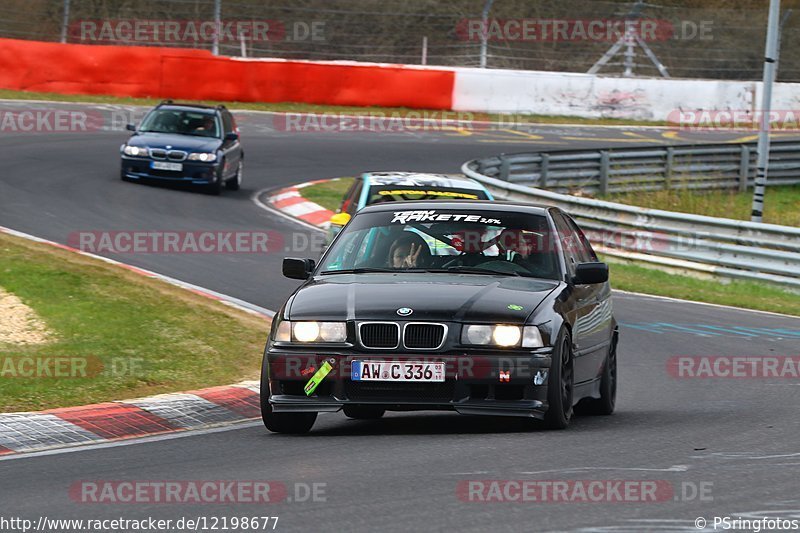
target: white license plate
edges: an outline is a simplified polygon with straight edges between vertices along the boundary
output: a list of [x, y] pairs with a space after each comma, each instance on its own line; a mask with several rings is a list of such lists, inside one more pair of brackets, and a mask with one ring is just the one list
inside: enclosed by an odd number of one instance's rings
[[385, 361], [352, 361], [351, 377], [352, 381], [403, 381], [426, 382], [445, 382], [445, 362], [415, 362]]
[[183, 167], [181, 163], [164, 162], [158, 161], [153, 161], [150, 168], [158, 170], [177, 171], [182, 171]]

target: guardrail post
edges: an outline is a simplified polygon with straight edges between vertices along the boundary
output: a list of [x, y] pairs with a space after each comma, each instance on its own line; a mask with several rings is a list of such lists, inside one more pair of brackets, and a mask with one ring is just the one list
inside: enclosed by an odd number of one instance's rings
[[500, 156], [501, 165], [500, 166], [500, 173], [499, 178], [505, 181], [509, 181], [510, 167], [510, 162], [507, 157], [503, 153]]
[[601, 159], [600, 170], [600, 174], [599, 191], [600, 195], [606, 195], [608, 192], [608, 187], [610, 164], [610, 155], [608, 151], [600, 151]]
[[543, 188], [547, 188], [547, 183], [549, 168], [549, 154], [545, 153], [541, 153], [540, 172], [540, 186]]
[[664, 180], [664, 188], [668, 190], [671, 188], [671, 184], [673, 175], [674, 159], [674, 148], [670, 146], [666, 148], [666, 156]]
[[745, 192], [747, 188], [749, 176], [750, 154], [750, 150], [749, 146], [743, 144], [741, 147], [741, 153], [739, 175], [739, 192]]

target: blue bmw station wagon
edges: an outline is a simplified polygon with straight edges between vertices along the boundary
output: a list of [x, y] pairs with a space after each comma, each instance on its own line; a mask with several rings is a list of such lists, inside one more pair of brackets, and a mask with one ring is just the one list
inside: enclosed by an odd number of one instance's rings
[[219, 194], [224, 186], [229, 190], [239, 190], [243, 175], [243, 150], [240, 142], [238, 129], [231, 113], [223, 106], [213, 107], [189, 104], [178, 104], [166, 100], [150, 111], [138, 126], [130, 124], [126, 128], [134, 133], [120, 148], [121, 158], [121, 179], [126, 181], [153, 180], [184, 183], [203, 186], [210, 193]]

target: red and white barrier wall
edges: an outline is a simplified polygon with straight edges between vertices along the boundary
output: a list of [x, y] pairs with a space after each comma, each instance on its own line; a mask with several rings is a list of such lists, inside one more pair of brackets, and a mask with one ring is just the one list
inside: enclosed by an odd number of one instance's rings
[[[648, 120], [667, 120], [679, 110], [756, 110], [760, 104], [761, 82], [679, 79], [604, 77], [574, 73], [467, 68], [428, 67], [354, 62], [293, 61], [278, 59], [244, 59], [214, 56], [207, 51], [187, 49], [66, 44], [0, 39], [0, 88], [41, 92], [249, 102], [295, 102], [332, 105], [402, 107], [425, 109], [502, 113], [524, 113], [586, 117], [614, 117]], [[800, 84], [777, 83], [774, 90], [773, 109], [790, 110], [800, 108]]]
[[0, 88], [19, 90], [73, 94], [96, 94], [122, 96], [252, 102], [297, 102], [328, 105], [406, 107], [425, 109], [451, 109], [454, 74], [452, 70], [419, 68], [411, 66], [366, 64], [351, 62], [316, 62], [273, 59], [242, 59], [213, 56], [209, 51], [171, 48], [111, 46], [48, 43], [20, 40], [0, 39]]

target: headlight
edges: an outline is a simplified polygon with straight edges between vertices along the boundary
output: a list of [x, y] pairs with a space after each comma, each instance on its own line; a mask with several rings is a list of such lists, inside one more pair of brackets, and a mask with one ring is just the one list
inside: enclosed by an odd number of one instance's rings
[[217, 158], [216, 153], [192, 153], [188, 155], [188, 160], [194, 161], [209, 162], [214, 162]]
[[521, 341], [522, 347], [529, 348], [535, 348], [543, 346], [541, 335], [537, 326], [526, 326], [522, 328], [518, 326], [510, 325], [465, 325], [462, 330], [462, 336], [461, 340], [462, 344], [473, 345], [491, 345], [503, 347], [508, 347], [519, 346]]
[[148, 157], [148, 149], [144, 147], [131, 146], [125, 145], [122, 152], [126, 155], [138, 157]]
[[346, 324], [343, 322], [289, 321], [282, 321], [278, 326], [276, 331], [274, 340], [280, 342], [309, 343], [336, 343], [347, 342]]

